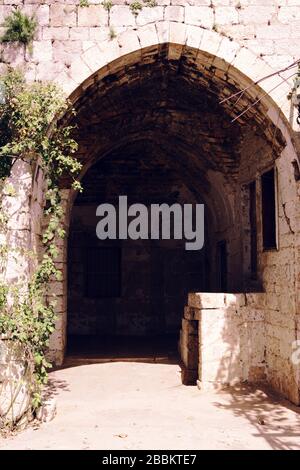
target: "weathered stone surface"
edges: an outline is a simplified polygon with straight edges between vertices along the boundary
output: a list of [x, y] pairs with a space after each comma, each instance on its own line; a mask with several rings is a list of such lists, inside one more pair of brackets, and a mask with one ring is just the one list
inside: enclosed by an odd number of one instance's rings
[[185, 7], [185, 21], [187, 24], [204, 27], [205, 28], [212, 28], [214, 23], [214, 14], [212, 9], [208, 7], [203, 6], [205, 7], [196, 6], [194, 7], [190, 6], [186, 6], [188, 7]]
[[[266, 317], [264, 308], [265, 304], [260, 302], [265, 294], [259, 293], [250, 293], [251, 304], [247, 303], [245, 294], [221, 294], [222, 303], [212, 308], [212, 300], [206, 292], [202, 294], [193, 294], [198, 297], [197, 305], [202, 304], [209, 307], [197, 309], [194, 318], [198, 319], [199, 357], [199, 388], [204, 389], [218, 389], [228, 385], [233, 385], [241, 381], [257, 382], [267, 380], [267, 375], [265, 357], [269, 337], [274, 335], [274, 331], [265, 328]], [[190, 351], [194, 342], [194, 321], [190, 322], [186, 319], [182, 321], [181, 340], [181, 357], [186, 367], [192, 369], [191, 364], [187, 360], [194, 358]], [[189, 302], [194, 305], [195, 297], [189, 295]], [[218, 294], [210, 294], [216, 296], [216, 305], [218, 302]], [[255, 305], [263, 306], [261, 310], [257, 309]], [[280, 357], [284, 357], [284, 350]], [[281, 338], [281, 332], [277, 333]]]
[[273, 4], [273, 6], [250, 5], [240, 10], [239, 14], [239, 18], [241, 23], [248, 24], [258, 24], [262, 23], [267, 26], [268, 24], [276, 14], [276, 8]]
[[170, 21], [184, 22], [184, 8], [180, 6], [167, 6], [165, 10], [165, 14], [164, 19]]
[[136, 19], [136, 24], [140, 26], [150, 23], [151, 23], [164, 20], [164, 10], [162, 7], [156, 6], [158, 7], [144, 7], [138, 15]]
[[44, 40], [40, 41], [34, 41], [33, 44], [31, 60], [32, 60], [37, 63], [48, 62], [52, 60], [53, 56], [53, 51], [52, 44], [51, 40]]
[[225, 294], [221, 293], [190, 293], [188, 299], [188, 305], [195, 308], [200, 309], [216, 309], [220, 307], [225, 307]]
[[78, 26], [86, 26], [90, 27], [97, 26], [108, 26], [108, 14], [106, 10], [100, 5], [91, 5], [87, 8], [78, 8]]
[[28, 368], [22, 348], [15, 343], [10, 342], [6, 339], [0, 338], [0, 428], [3, 425], [13, 425], [17, 423], [30, 411], [31, 404], [30, 381], [30, 367]]
[[77, 18], [76, 10], [76, 6], [68, 4], [67, 5], [54, 3], [55, 4], [50, 5], [50, 26], [76, 26]]
[[120, 6], [114, 5], [110, 11], [110, 23], [113, 27], [124, 26], [134, 26], [135, 24], [135, 17], [129, 8], [129, 6]]
[[47, 40], [48, 39], [52, 39], [65, 40], [69, 38], [69, 28], [64, 26], [60, 26], [62, 27], [48, 27], [43, 29], [43, 39]]
[[221, 25], [226, 24], [226, 25], [231, 24], [238, 24], [239, 22], [239, 14], [236, 8], [232, 7], [228, 7], [226, 6], [224, 7], [220, 7], [215, 9], [215, 21], [217, 25]]
[[22, 7], [22, 12], [30, 16], [34, 16], [35, 17], [37, 21], [39, 26], [45, 26], [49, 25], [50, 12], [49, 14], [50, 9], [49, 5], [45, 4], [40, 5], [36, 4], [27, 4]]

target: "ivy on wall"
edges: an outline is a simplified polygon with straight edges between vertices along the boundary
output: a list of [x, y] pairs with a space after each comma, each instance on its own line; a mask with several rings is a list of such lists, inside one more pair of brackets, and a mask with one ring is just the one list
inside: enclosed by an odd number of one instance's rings
[[[33, 409], [41, 405], [41, 390], [47, 379], [47, 369], [50, 365], [45, 356], [51, 334], [54, 330], [55, 318], [55, 300], [49, 292], [49, 282], [61, 279], [61, 273], [57, 268], [55, 261], [58, 255], [58, 239], [66, 236], [62, 224], [63, 211], [58, 183], [63, 175], [70, 175], [73, 180], [73, 188], [81, 191], [81, 186], [76, 178], [81, 169], [81, 164], [74, 156], [78, 146], [72, 137], [72, 127], [58, 124], [58, 119], [70, 109], [70, 103], [65, 99], [61, 90], [54, 84], [33, 83], [27, 85], [21, 73], [12, 70], [0, 79], [0, 233], [7, 234], [8, 217], [3, 208], [3, 197], [8, 196], [14, 197], [14, 188], [7, 182], [14, 166], [20, 159], [33, 166], [38, 163], [42, 168], [46, 185], [44, 213], [47, 224], [42, 236], [43, 252], [41, 259], [37, 260], [29, 281], [25, 284], [21, 283], [10, 284], [5, 281], [5, 272], [8, 256], [12, 256], [12, 249], [1, 238], [0, 249], [1, 258], [0, 269], [0, 335], [21, 344], [25, 352], [27, 362], [33, 365], [33, 370], [31, 388]], [[34, 257], [33, 252], [22, 252], [23, 256]]]

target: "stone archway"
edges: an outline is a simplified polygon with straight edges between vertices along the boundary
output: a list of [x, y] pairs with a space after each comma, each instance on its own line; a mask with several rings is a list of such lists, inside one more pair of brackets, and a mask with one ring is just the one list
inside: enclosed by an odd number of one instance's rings
[[[124, 33], [124, 47], [120, 49], [114, 41], [89, 49], [71, 65], [69, 75], [58, 76], [57, 80], [68, 91], [78, 113], [80, 147], [78, 155], [84, 164], [82, 178], [99, 158], [105, 158], [134, 140], [151, 140], [155, 137], [166, 150], [187, 156], [185, 180], [190, 180], [193, 188], [197, 188], [197, 180], [200, 176], [201, 183], [206, 189], [202, 195], [211, 215], [211, 225], [217, 228], [223, 238], [225, 233], [232, 244], [232, 256], [229, 270], [241, 283], [232, 282], [231, 289], [243, 291], [248, 267], [238, 261], [244, 256], [243, 235], [234, 231], [231, 226], [242, 223], [243, 211], [237, 209], [241, 196], [238, 188], [257, 178], [263, 170], [275, 164], [278, 169], [279, 184], [282, 188], [281, 195], [284, 204], [287, 197], [285, 187], [290, 184], [291, 197], [296, 200], [296, 185], [288, 183], [293, 179], [292, 162], [296, 156], [287, 119], [289, 103], [279, 107], [282, 87], [279, 94], [276, 87], [281, 79], [275, 76], [255, 86], [257, 79], [271, 72], [262, 60], [244, 48], [214, 32], [181, 24], [163, 22], [158, 26], [150, 25]], [[178, 119], [159, 121], [159, 114], [152, 108], [153, 114], [142, 124], [147, 108], [141, 101], [134, 103], [137, 121], [123, 119], [122, 113], [130, 101], [124, 99], [124, 90], [132, 93], [139, 87], [148, 91], [147, 100], [162, 77], [165, 89], [177, 82], [186, 86], [182, 92], [187, 102], [187, 109], [180, 110]], [[60, 298], [58, 310], [59, 318], [51, 349], [57, 363], [62, 363], [65, 347], [67, 309], [66, 274], [64, 282], [55, 286]], [[203, 133], [202, 145], [197, 144], [197, 135], [191, 139], [188, 130], [198, 131], [199, 109], [188, 119], [188, 106], [200, 104], [213, 111], [221, 118], [219, 122], [211, 123], [210, 133]], [[263, 288], [268, 291], [273, 263], [272, 254], [264, 253], [260, 247], [260, 275]], [[76, 196], [69, 188], [66, 180], [62, 192], [66, 205], [66, 227], [68, 227], [72, 208]], [[279, 209], [279, 230], [283, 235], [288, 221], [282, 205]], [[231, 101], [219, 102], [227, 96], [245, 89], [237, 103], [233, 107]], [[229, 128], [230, 121], [255, 102], [258, 96], [262, 96], [261, 101], [248, 111]], [[100, 112], [103, 101], [111, 104], [111, 114], [104, 119]], [[60, 261], [66, 272], [67, 244], [62, 247]], [[298, 210], [296, 206], [290, 206], [288, 218], [294, 221]], [[121, 123], [121, 131], [116, 142], [113, 128]], [[295, 314], [298, 303], [296, 290], [292, 302]], [[216, 144], [208, 139], [219, 132], [219, 140]], [[196, 156], [201, 154], [204, 159], [193, 166]], [[220, 133], [220, 121], [226, 125]], [[156, 130], [153, 124], [155, 120], [160, 124]], [[250, 161], [253, 171], [248, 175]], [[180, 96], [175, 87], [175, 98]], [[181, 167], [177, 160], [177, 172]], [[168, 114], [164, 107], [162, 114]], [[189, 119], [189, 127], [184, 127]]]

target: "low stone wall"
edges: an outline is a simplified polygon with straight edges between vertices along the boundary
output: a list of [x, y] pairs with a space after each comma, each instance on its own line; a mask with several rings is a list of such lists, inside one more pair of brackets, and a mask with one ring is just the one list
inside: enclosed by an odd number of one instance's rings
[[271, 308], [267, 295], [263, 293], [236, 294], [210, 293], [194, 293], [189, 295], [182, 325], [180, 346], [183, 365], [183, 383], [196, 383], [196, 379], [201, 389], [217, 389], [240, 382], [247, 382], [251, 383], [264, 382], [296, 404], [299, 404], [299, 365], [292, 362], [293, 342], [298, 335], [294, 320], [290, 316], [290, 329], [285, 326], [287, 319], [284, 314]]
[[21, 347], [14, 342], [4, 339], [0, 339], [0, 428], [26, 422], [31, 410], [30, 376], [30, 369], [27, 362], [24, 359], [24, 354]]

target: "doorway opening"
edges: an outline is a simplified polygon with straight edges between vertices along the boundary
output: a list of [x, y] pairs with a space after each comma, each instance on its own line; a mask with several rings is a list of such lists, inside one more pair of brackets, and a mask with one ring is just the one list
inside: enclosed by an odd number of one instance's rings
[[190, 251], [185, 250], [185, 240], [98, 240], [96, 233], [96, 226], [99, 219], [96, 215], [98, 204], [109, 203], [117, 207], [119, 194], [127, 195], [128, 205], [139, 202], [148, 207], [152, 204], [198, 203], [203, 202], [195, 197], [163, 155], [148, 139], [134, 144], [130, 144], [103, 158], [88, 171], [83, 179], [84, 192], [78, 195], [74, 203], [69, 234], [68, 267], [68, 354], [111, 359], [141, 358], [158, 360], [176, 357], [182, 316], [188, 292], [209, 290], [209, 278], [207, 270], [206, 250]]
[[[78, 93], [75, 104], [77, 114], [69, 124], [76, 126], [75, 137], [79, 145], [77, 156], [83, 164], [82, 183], [84, 190], [74, 201], [69, 225], [68, 252], [68, 310], [67, 315], [68, 351], [72, 354], [130, 357], [149, 355], [160, 357], [177, 350], [182, 317], [189, 292], [249, 292], [254, 271], [258, 280], [261, 275], [258, 259], [261, 243], [255, 244], [261, 234], [252, 230], [261, 211], [253, 206], [259, 201], [253, 187], [250, 199], [247, 190], [242, 198], [242, 188], [272, 166], [277, 153], [272, 139], [272, 149], [268, 139], [270, 122], [263, 115], [257, 126], [257, 121], [261, 111], [252, 119], [232, 120], [232, 108], [219, 100], [224, 88], [222, 78], [213, 75], [213, 69], [206, 69], [202, 63], [184, 58], [178, 63], [169, 59], [167, 47], [163, 47], [148, 55], [127, 57], [128, 63], [122, 62], [113, 65], [108, 76], [94, 75]], [[102, 202], [117, 206], [120, 195], [127, 195], [128, 204], [141, 203], [148, 207], [152, 204], [205, 204], [205, 242], [202, 250], [186, 251], [184, 240], [99, 240], [96, 235], [97, 218], [96, 209]], [[69, 187], [71, 181], [66, 181], [64, 186]]]

